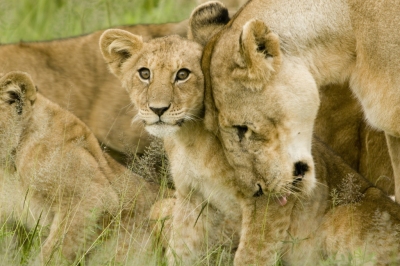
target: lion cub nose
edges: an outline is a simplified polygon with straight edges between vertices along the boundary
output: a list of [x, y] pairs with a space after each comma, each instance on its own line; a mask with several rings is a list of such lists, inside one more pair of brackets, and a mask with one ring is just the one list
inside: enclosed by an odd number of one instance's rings
[[160, 108], [153, 107], [149, 107], [152, 111], [160, 117], [168, 110], [170, 106], [166, 106], [168, 107], [158, 107]]

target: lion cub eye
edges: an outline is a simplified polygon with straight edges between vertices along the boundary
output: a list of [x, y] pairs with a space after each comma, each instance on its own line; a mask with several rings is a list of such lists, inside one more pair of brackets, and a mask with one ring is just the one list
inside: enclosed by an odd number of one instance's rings
[[248, 131], [248, 127], [244, 125], [234, 125], [236, 126], [232, 126], [236, 129], [237, 136], [238, 135], [240, 141], [242, 140], [246, 132]]
[[142, 79], [147, 80], [150, 78], [150, 70], [147, 68], [142, 68], [138, 70], [139, 74]]
[[176, 81], [183, 80], [187, 79], [190, 73], [191, 72], [187, 69], [183, 68], [184, 69], [181, 69], [177, 72], [176, 77]]

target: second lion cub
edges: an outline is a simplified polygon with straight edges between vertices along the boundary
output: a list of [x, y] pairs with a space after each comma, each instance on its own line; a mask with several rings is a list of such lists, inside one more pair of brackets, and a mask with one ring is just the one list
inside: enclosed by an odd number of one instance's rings
[[28, 73], [15, 71], [0, 77], [0, 183], [0, 216], [3, 221], [15, 221], [30, 229], [40, 226], [43, 238], [41, 253], [36, 259], [36, 263], [46, 265], [51, 261], [55, 264], [65, 263], [70, 264], [77, 261], [89, 251], [92, 244], [100, 235], [104, 225], [108, 226], [107, 222], [119, 216], [122, 229], [119, 240], [120, 255], [124, 257], [125, 247], [124, 242], [130, 238], [126, 235], [146, 230], [148, 212], [158, 193], [158, 186], [150, 184], [117, 163], [103, 152], [97, 140], [86, 125], [72, 114], [53, 103], [38, 92]]

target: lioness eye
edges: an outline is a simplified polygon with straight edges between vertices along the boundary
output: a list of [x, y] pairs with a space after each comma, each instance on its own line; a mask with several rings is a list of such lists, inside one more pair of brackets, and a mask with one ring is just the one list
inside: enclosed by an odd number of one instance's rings
[[188, 75], [189, 77], [190, 71], [187, 69], [181, 69], [177, 72], [176, 76], [176, 80], [183, 80], [187, 79]]
[[147, 68], [143, 68], [139, 69], [139, 74], [142, 79], [148, 80], [150, 77], [150, 70]]
[[238, 136], [240, 141], [242, 140], [245, 134], [248, 130], [248, 127], [244, 125], [239, 125], [241, 126], [232, 126], [236, 129], [237, 133]]

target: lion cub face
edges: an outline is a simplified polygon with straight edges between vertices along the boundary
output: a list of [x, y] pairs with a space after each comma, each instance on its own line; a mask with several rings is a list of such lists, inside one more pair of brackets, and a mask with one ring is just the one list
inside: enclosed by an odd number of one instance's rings
[[33, 105], [36, 99], [36, 89], [33, 82], [28, 74], [23, 72], [15, 71], [0, 76], [0, 114], [1, 112], [0, 121], [0, 163], [6, 163], [11, 159], [12, 153], [17, 146], [25, 126], [31, 115]]
[[203, 110], [203, 76], [201, 71], [200, 62], [202, 48], [199, 44], [184, 39], [178, 36], [171, 36], [155, 39], [145, 43], [140, 37], [121, 30], [109, 30], [104, 32], [100, 40], [100, 45], [104, 58], [108, 62], [110, 70], [122, 81], [123, 86], [128, 92], [132, 101], [138, 110], [137, 118], [143, 121], [146, 129], [152, 134], [161, 137], [174, 133], [182, 126], [189, 121], [201, 118]]
[[[297, 62], [289, 62], [280, 51], [279, 37], [268, 28], [262, 21], [253, 20], [248, 22], [241, 28], [233, 24], [217, 33], [205, 46], [202, 64], [206, 84], [205, 103], [205, 124], [208, 129], [216, 133], [222, 142], [226, 158], [235, 171], [246, 193], [257, 196], [267, 192], [276, 195], [282, 204], [286, 203], [286, 195], [293, 192], [309, 193], [315, 185], [314, 165], [311, 153], [312, 131], [319, 104], [318, 90], [312, 77], [304, 66]], [[195, 10], [190, 18], [192, 31], [201, 32], [202, 28], [211, 32], [213, 28], [212, 23], [220, 20], [214, 6], [212, 4], [203, 6], [199, 12]]]

